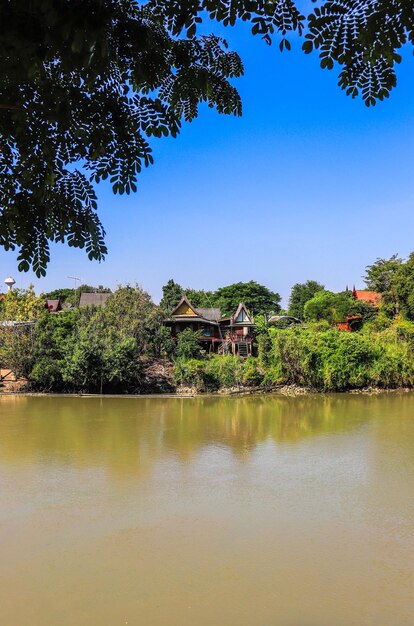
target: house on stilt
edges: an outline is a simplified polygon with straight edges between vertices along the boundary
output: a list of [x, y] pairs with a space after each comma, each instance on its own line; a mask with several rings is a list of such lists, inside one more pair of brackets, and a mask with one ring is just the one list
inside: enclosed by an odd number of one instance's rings
[[220, 308], [215, 307], [207, 308], [194, 307], [184, 294], [179, 303], [164, 322], [166, 326], [171, 328], [171, 335], [173, 339], [177, 339], [179, 333], [188, 328], [201, 333], [200, 342], [201, 347], [208, 353], [215, 353], [239, 355], [245, 357], [251, 355], [253, 351], [253, 333], [254, 321], [244, 303], [240, 303], [233, 316], [222, 317]]

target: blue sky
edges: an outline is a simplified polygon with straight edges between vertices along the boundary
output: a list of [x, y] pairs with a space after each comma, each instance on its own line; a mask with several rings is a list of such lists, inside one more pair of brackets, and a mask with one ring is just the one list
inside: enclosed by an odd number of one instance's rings
[[[398, 69], [398, 86], [389, 99], [368, 110], [362, 102], [348, 98], [337, 86], [337, 73], [320, 70], [316, 55], [304, 56], [297, 41], [292, 52], [283, 54], [251, 35], [245, 24], [224, 33], [231, 47], [240, 53], [245, 65], [245, 77], [234, 81], [243, 99], [243, 118], [221, 116], [204, 106], [197, 120], [184, 126], [180, 138], [154, 141], [155, 164], [141, 175], [136, 195], [115, 197], [107, 184], [98, 186], [99, 212], [107, 232], [108, 256], [104, 263], [89, 262], [84, 252], [54, 245], [46, 279], [39, 280], [31, 274], [18, 274], [16, 267], [16, 254], [0, 252], [0, 265], [4, 278], [11, 273], [22, 288], [33, 282], [38, 291], [73, 285], [67, 276], [79, 276], [85, 283], [115, 287], [118, 283], [138, 282], [159, 302], [162, 286], [171, 277], [185, 287], [212, 289], [237, 281], [257, 280], [281, 294], [286, 305], [292, 284], [314, 278], [333, 290], [342, 290], [346, 285], [362, 287], [364, 267], [379, 257], [388, 257], [397, 252], [404, 257], [414, 249], [414, 193], [413, 182], [414, 112], [413, 59], [410, 50], [405, 51], [403, 62]], [[215, 33], [225, 30], [214, 26]]]

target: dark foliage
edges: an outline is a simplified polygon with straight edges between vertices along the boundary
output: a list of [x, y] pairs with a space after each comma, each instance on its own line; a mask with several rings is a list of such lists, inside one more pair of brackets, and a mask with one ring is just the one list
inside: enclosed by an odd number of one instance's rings
[[[229, 80], [244, 73], [241, 61], [236, 53], [228, 51], [226, 42], [215, 35], [199, 35], [196, 30], [204, 18], [213, 20], [233, 26], [238, 20], [250, 22], [252, 33], [271, 43], [276, 34], [281, 50], [290, 49], [289, 32], [303, 33], [306, 21], [294, 0], [251, 1], [211, 0], [184, 2], [177, 0], [151, 0], [145, 4], [130, 0], [3, 0], [0, 5], [0, 245], [7, 249], [19, 249], [19, 269], [25, 271], [32, 267], [38, 276], [44, 275], [50, 255], [49, 241], [57, 241], [85, 249], [90, 259], [102, 260], [107, 252], [104, 229], [98, 218], [95, 184], [108, 178], [115, 193], [121, 194], [136, 191], [138, 174], [153, 161], [150, 139], [179, 135], [181, 120], [192, 121], [197, 115], [199, 103], [205, 102], [220, 113], [241, 115], [240, 96]], [[368, 106], [387, 97], [396, 83], [395, 66], [401, 59], [399, 51], [404, 44], [414, 42], [414, 4], [409, 0], [328, 0], [319, 4], [308, 18], [306, 40], [303, 45], [305, 52], [318, 51], [323, 69], [342, 65], [339, 84], [352, 98], [360, 94]]]
[[0, 244], [6, 249], [19, 249], [19, 269], [26, 271], [31, 266], [38, 276], [44, 275], [49, 258], [49, 241], [61, 241], [85, 249], [90, 259], [102, 260], [105, 255], [104, 230], [98, 218], [94, 184], [104, 179], [110, 180], [114, 193], [129, 193], [136, 190], [138, 173], [153, 161], [149, 141], [151, 137], [178, 136], [181, 118], [190, 121], [196, 117], [199, 103], [205, 101], [221, 113], [241, 114], [240, 97], [228, 79], [242, 74], [242, 65], [238, 55], [227, 50], [226, 42], [215, 36], [202, 36], [190, 39], [174, 37], [167, 19], [157, 6], [141, 6], [133, 0], [12, 0], [0, 4], [0, 66]]

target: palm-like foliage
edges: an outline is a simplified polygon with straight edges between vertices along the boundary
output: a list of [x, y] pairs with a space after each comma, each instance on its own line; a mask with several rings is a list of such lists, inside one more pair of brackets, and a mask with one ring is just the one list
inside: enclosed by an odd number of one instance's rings
[[[58, 241], [85, 248], [90, 259], [102, 259], [106, 253], [103, 228], [98, 218], [94, 184], [108, 178], [115, 193], [136, 191], [138, 174], [153, 161], [150, 139], [179, 134], [182, 119], [190, 122], [197, 116], [199, 104], [205, 102], [220, 113], [241, 115], [241, 100], [230, 80], [243, 74], [242, 62], [236, 53], [229, 51], [224, 40], [213, 35], [197, 35], [197, 27], [207, 18], [231, 26], [239, 20], [251, 22], [251, 31], [269, 43], [277, 36], [281, 50], [291, 48], [287, 35], [295, 30], [301, 36], [307, 23], [300, 10], [301, 0], [149, 0], [144, 4], [129, 0], [0, 0], [0, 245], [7, 249], [19, 249], [19, 268], [26, 271], [31, 265], [38, 275], [44, 274], [49, 258], [49, 241]], [[406, 43], [414, 44], [414, 3], [410, 0], [327, 0], [320, 2], [308, 19], [304, 51], [319, 51], [322, 67], [342, 66], [339, 85], [352, 97], [361, 94], [368, 106], [387, 97], [396, 83], [394, 65], [400, 61], [399, 49]]]
[[367, 106], [375, 105], [376, 101], [388, 97], [391, 90], [396, 84], [395, 64], [402, 60], [398, 51], [406, 42], [414, 43], [414, 4], [409, 0], [327, 0], [309, 16], [309, 28], [303, 48], [308, 53], [318, 49], [322, 68], [333, 69], [335, 62], [342, 66], [339, 84], [352, 98], [361, 94]]

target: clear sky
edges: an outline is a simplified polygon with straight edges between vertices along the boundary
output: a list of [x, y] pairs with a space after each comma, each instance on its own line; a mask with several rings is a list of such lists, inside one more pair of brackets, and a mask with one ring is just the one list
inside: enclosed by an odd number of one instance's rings
[[[15, 254], [0, 251], [0, 267], [4, 278], [11, 274], [22, 288], [33, 282], [37, 291], [74, 285], [66, 276], [78, 276], [85, 283], [115, 287], [117, 283], [138, 282], [159, 302], [162, 286], [171, 277], [185, 287], [212, 289], [237, 281], [255, 280], [280, 293], [286, 305], [292, 284], [314, 278], [333, 291], [351, 286], [363, 287], [364, 267], [379, 257], [388, 257], [397, 252], [404, 257], [414, 250], [414, 61], [410, 50], [406, 50], [398, 74], [398, 85], [388, 100], [368, 110], [361, 101], [349, 99], [337, 86], [337, 73], [320, 70], [316, 55], [304, 56], [297, 41], [292, 52], [282, 53], [250, 34], [246, 24], [224, 32], [230, 46], [241, 54], [245, 65], [245, 77], [234, 81], [243, 99], [243, 118], [222, 116], [204, 106], [195, 122], [185, 125], [179, 138], [153, 141], [155, 163], [140, 176], [138, 192], [131, 196], [114, 196], [106, 184], [98, 186], [99, 212], [107, 232], [108, 256], [104, 263], [89, 262], [84, 252], [54, 245], [46, 279], [39, 280], [31, 274], [18, 274]], [[225, 30], [214, 25], [215, 33]]]

